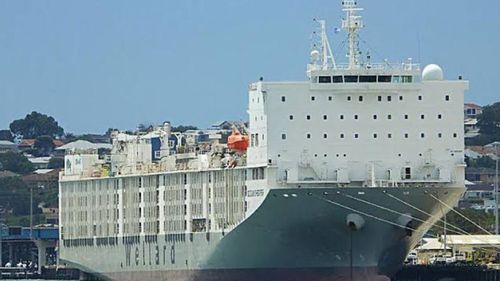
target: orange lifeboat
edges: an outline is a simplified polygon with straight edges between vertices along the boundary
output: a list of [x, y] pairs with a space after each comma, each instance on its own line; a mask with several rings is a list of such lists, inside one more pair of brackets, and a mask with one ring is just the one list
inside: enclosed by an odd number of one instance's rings
[[233, 128], [232, 133], [228, 138], [228, 148], [232, 150], [237, 151], [243, 152], [247, 150], [249, 143], [249, 139], [247, 135], [242, 135], [237, 128]]

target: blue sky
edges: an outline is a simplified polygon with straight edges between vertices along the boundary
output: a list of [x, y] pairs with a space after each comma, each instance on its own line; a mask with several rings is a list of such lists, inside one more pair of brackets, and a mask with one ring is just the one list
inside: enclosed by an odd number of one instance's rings
[[[327, 19], [330, 30], [340, 25], [340, 0], [259, 0], [107, 1], [96, 0], [76, 1], [5, 0], [0, 2], [0, 128], [7, 128], [10, 122], [34, 110], [54, 116], [68, 133], [103, 132], [108, 128], [133, 129], [140, 123], [159, 123], [167, 119], [175, 124], [192, 124], [205, 127], [218, 120], [246, 120], [247, 85], [262, 76], [267, 80], [303, 80], [311, 44], [310, 37], [316, 26], [312, 21], [314, 17]], [[399, 0], [360, 0], [366, 25], [361, 35], [375, 60], [388, 59], [395, 62], [411, 57], [423, 64], [438, 63], [443, 67], [446, 77], [455, 79], [459, 74], [471, 81], [470, 91], [466, 93], [466, 101], [487, 104], [500, 100], [500, 92], [496, 83], [500, 77], [500, 1], [436, 0], [403, 1]], [[344, 51], [335, 48], [345, 39], [344, 33], [329, 36], [338, 57], [343, 57]]]

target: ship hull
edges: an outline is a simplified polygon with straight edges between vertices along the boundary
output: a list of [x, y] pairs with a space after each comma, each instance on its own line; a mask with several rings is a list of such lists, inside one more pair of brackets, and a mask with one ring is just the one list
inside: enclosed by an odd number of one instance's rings
[[[271, 189], [261, 206], [249, 217], [227, 233], [202, 233], [167, 235], [158, 235], [154, 237], [142, 237], [132, 242], [118, 239], [115, 245], [65, 247], [60, 248], [61, 261], [108, 280], [170, 280], [181, 281], [202, 280], [261, 281], [298, 280], [302, 281], [339, 280], [385, 280], [400, 268], [406, 255], [433, 223], [445, 213], [446, 207], [433, 198], [430, 193], [451, 206], [457, 202], [464, 190], [460, 187], [382, 188], [316, 188]], [[349, 224], [348, 217], [354, 214], [363, 221], [355, 227]], [[434, 216], [430, 217], [409, 206], [411, 205]]]

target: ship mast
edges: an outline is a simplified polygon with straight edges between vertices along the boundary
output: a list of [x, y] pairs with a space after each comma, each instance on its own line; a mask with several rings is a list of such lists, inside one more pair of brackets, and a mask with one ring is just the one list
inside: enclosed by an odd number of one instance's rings
[[360, 29], [364, 27], [362, 17], [356, 14], [358, 11], [362, 11], [363, 9], [357, 7], [357, 0], [343, 0], [342, 5], [343, 5], [343, 9], [346, 13], [346, 18], [342, 20], [342, 28], [345, 29], [348, 34], [348, 44], [349, 46], [347, 55], [349, 62], [349, 69], [354, 69], [359, 68], [360, 64], [359, 59], [360, 53], [359, 46], [358, 33]]

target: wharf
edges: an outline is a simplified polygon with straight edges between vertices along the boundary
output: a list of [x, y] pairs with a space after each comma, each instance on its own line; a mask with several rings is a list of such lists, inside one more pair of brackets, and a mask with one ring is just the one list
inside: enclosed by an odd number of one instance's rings
[[500, 281], [500, 270], [478, 265], [411, 265], [405, 266], [390, 280], [392, 281], [419, 281], [423, 280], [428, 281], [453, 280], [454, 281]]

